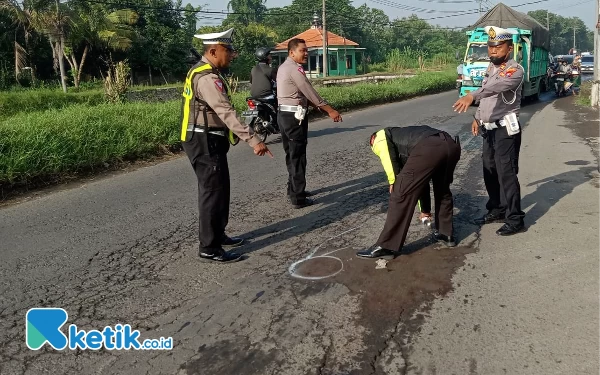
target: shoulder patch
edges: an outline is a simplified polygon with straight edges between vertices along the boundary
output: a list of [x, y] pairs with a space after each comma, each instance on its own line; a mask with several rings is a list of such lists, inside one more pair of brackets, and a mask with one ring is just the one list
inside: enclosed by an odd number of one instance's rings
[[216, 86], [219, 90], [219, 91], [224, 92], [224, 87], [223, 83], [220, 79], [216, 79], [214, 82]]
[[302, 66], [300, 66], [299, 65], [298, 70], [301, 74], [306, 75], [304, 70]]

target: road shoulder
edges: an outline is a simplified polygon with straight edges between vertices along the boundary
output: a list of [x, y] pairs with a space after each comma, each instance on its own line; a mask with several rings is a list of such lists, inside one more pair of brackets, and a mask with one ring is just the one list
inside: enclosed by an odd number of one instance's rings
[[453, 277], [454, 291], [445, 298], [437, 300], [430, 311], [430, 318], [424, 325], [419, 335], [405, 343], [411, 349], [407, 363], [409, 374], [436, 373], [436, 369], [444, 373], [495, 374], [563, 374], [567, 373], [590, 374], [598, 373], [598, 265], [599, 261], [598, 212], [599, 203], [597, 154], [592, 151], [598, 140], [598, 123], [589, 116], [587, 122], [566, 99], [548, 106], [534, 116], [523, 133], [519, 175], [522, 192], [522, 206], [526, 213], [527, 232], [507, 238], [498, 237], [495, 232], [502, 224], [485, 225], [480, 231], [479, 252], [467, 256], [466, 265]]

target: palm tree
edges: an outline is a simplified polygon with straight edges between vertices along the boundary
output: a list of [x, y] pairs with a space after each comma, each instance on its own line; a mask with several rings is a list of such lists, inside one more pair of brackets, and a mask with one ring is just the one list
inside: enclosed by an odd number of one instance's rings
[[[71, 16], [72, 26], [67, 45], [65, 49], [65, 56], [73, 72], [74, 84], [77, 88], [81, 79], [81, 75], [89, 50], [95, 46], [102, 45], [112, 50], [116, 50], [125, 51], [131, 47], [136, 37], [133, 27], [138, 21], [139, 17], [137, 13], [131, 10], [126, 9], [116, 11], [107, 15], [78, 12]], [[76, 48], [83, 46], [83, 51], [79, 62], [76, 54]]]
[[[34, 29], [31, 21], [32, 17], [31, 12], [31, 8], [26, 5], [30, 2], [25, 2], [21, 5], [17, 0], [0, 0], [0, 11], [5, 13], [22, 29], [25, 42], [25, 48], [17, 41], [17, 36], [15, 35], [14, 45], [15, 63], [15, 77], [18, 83], [19, 76], [21, 72], [27, 65], [27, 56], [32, 56], [31, 40], [33, 35]], [[34, 68], [30, 63], [31, 68], [32, 80], [35, 81], [35, 72]]]
[[71, 19], [65, 6], [60, 4], [58, 0], [53, 4], [51, 0], [43, 0], [37, 2], [38, 8], [30, 10], [31, 18], [31, 23], [35, 29], [45, 34], [48, 38], [53, 52], [54, 60], [54, 66], [58, 65], [60, 71], [61, 83], [63, 92], [67, 93], [66, 78], [66, 71], [64, 63], [64, 54], [66, 37], [71, 25]]

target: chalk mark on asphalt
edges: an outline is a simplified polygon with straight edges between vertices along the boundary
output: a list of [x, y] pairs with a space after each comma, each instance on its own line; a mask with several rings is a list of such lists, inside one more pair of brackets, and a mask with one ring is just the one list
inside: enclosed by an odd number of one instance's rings
[[[306, 280], [319, 280], [332, 277], [336, 275], [341, 272], [344, 268], [343, 262], [340, 258], [330, 255], [341, 250], [345, 248], [342, 248], [328, 252], [322, 255], [315, 256], [318, 250], [329, 241], [342, 236], [355, 230], [361, 227], [357, 226], [352, 228], [330, 238], [315, 247], [306, 257], [299, 260], [291, 264], [288, 269], [289, 274], [293, 277]], [[337, 260], [340, 264], [340, 268], [336, 271], [327, 275], [321, 276], [304, 276], [297, 273], [297, 269], [298, 265], [309, 260], [318, 259], [320, 258], [325, 258]]]

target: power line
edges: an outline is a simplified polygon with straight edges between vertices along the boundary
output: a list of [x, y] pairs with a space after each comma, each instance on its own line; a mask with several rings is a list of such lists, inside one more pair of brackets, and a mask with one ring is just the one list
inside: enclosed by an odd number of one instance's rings
[[[394, 8], [404, 10], [416, 12], [421, 13], [460, 13], [455, 10], [449, 11], [438, 10], [430, 9], [420, 8], [408, 5], [398, 3], [388, 0], [369, 0], [369, 1]], [[468, 1], [474, 1], [470, 0]]]
[[[212, 10], [214, 11], [198, 9], [189, 10], [185, 8], [178, 8], [158, 6], [144, 5], [135, 4], [124, 2], [114, 2], [102, 0], [81, 0], [79, 1], [90, 3], [117, 6], [123, 8], [146, 9], [183, 12], [201, 14], [246, 15], [257, 15], [259, 12], [232, 12], [221, 10]], [[306, 14], [313, 14], [313, 11], [291, 12], [270, 12], [268, 10], [262, 15], [283, 15]]]

